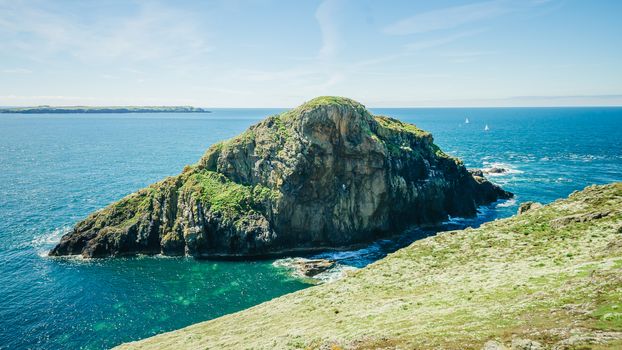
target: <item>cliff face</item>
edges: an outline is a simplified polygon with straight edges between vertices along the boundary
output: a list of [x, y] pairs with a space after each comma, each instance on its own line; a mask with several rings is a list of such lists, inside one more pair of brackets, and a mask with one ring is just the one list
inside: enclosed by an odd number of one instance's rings
[[212, 146], [197, 164], [185, 168], [182, 174], [164, 180], [128, 196], [80, 221], [71, 233], [64, 236], [49, 255], [81, 254], [87, 258], [138, 253], [186, 254], [196, 256], [258, 256], [291, 250], [344, 246], [377, 238], [410, 225], [431, 224], [451, 216], [470, 216], [476, 214], [476, 206], [512, 196], [480, 176], [474, 176], [457, 160], [444, 154], [434, 143], [431, 135], [411, 125], [391, 118], [371, 115], [360, 103], [344, 98], [320, 97], [290, 111], [267, 118], [237, 137]]

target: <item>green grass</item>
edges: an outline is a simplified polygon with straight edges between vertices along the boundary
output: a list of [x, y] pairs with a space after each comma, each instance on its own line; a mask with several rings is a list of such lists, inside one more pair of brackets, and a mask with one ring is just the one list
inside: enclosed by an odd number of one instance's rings
[[249, 186], [236, 183], [230, 180], [225, 176], [219, 173], [211, 171], [202, 170], [190, 174], [185, 180], [183, 185], [180, 190], [181, 193], [188, 192], [196, 199], [200, 201], [214, 211], [222, 214], [229, 218], [234, 219], [240, 216], [249, 214], [257, 210], [269, 199], [275, 199], [279, 196], [278, 192], [269, 189], [261, 185]]
[[288, 121], [306, 111], [312, 110], [320, 107], [329, 106], [336, 106], [349, 107], [362, 112], [367, 113], [365, 107], [358, 102], [348, 98], [335, 96], [321, 96], [306, 102], [300, 106], [291, 110], [284, 112], [280, 114], [280, 118], [285, 121]]
[[[620, 315], [622, 303], [622, 233], [622, 183], [594, 187], [520, 216], [488, 223], [477, 229], [447, 232], [414, 243], [363, 269], [350, 273], [345, 279], [292, 293], [246, 310], [141, 341], [125, 344], [120, 348], [153, 349], [226, 349], [291, 349], [318, 348], [369, 349], [380, 347], [406, 349], [480, 349], [487, 340], [495, 339], [509, 346], [514, 337], [531, 339], [551, 347], [574, 337], [578, 339], [599, 339], [600, 344], [592, 345], [575, 340], [574, 348], [613, 349], [622, 342], [622, 327]], [[572, 222], [562, 227], [553, 227], [550, 222], [562, 216], [586, 214], [603, 211], [611, 211], [609, 216], [585, 223]]]
[[358, 102], [351, 99], [345, 97], [331, 96], [321, 96], [313, 99], [309, 101], [304, 103], [300, 108], [307, 109], [315, 108], [319, 106], [326, 105], [347, 105], [351, 106], [355, 108], [364, 108], [364, 106]]
[[432, 137], [430, 133], [423, 130], [410, 123], [406, 123], [396, 119], [384, 116], [375, 116], [374, 119], [381, 127], [389, 129], [394, 131], [414, 134], [422, 138], [427, 138]]

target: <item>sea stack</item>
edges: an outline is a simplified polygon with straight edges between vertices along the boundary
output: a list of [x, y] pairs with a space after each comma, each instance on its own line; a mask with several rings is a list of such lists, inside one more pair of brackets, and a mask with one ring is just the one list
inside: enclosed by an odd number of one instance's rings
[[449, 216], [474, 216], [477, 206], [513, 196], [480, 176], [473, 176], [459, 160], [444, 153], [434, 144], [431, 134], [392, 118], [372, 115], [359, 103], [342, 97], [319, 97], [289, 111], [266, 118], [235, 138], [213, 145], [196, 164], [187, 166], [180, 175], [170, 177], [132, 194], [92, 214], [77, 224], [49, 254], [53, 256], [80, 255], [87, 257], [106, 257], [140, 253], [205, 257], [258, 257], [315, 249], [344, 247], [394, 234], [407, 226], [433, 224], [444, 220]]

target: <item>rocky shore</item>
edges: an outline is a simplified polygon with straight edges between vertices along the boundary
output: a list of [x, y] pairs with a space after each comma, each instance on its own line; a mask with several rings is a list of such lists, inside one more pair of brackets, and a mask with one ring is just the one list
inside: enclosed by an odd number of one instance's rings
[[471, 174], [459, 160], [444, 153], [435, 145], [431, 134], [414, 126], [389, 117], [371, 115], [361, 104], [347, 98], [319, 97], [285, 113], [268, 117], [235, 138], [213, 145], [197, 163], [186, 167], [180, 175], [168, 178], [130, 195], [92, 214], [77, 224], [50, 253], [51, 256], [76, 255], [92, 258], [141, 253], [221, 258], [257, 257], [329, 247], [344, 247], [389, 235], [408, 226], [432, 224], [445, 220], [448, 216], [474, 216], [477, 206], [513, 196], [485, 179], [482, 173]]

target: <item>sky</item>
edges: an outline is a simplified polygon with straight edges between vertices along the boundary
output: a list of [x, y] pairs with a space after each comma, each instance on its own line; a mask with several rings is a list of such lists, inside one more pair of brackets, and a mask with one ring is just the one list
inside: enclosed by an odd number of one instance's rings
[[292, 0], [216, 0], [194, 1], [67, 0], [41, 1], [0, 0], [0, 106], [53, 105], [190, 105], [202, 107], [291, 107], [320, 95], [337, 95], [353, 98], [371, 107], [405, 107], [622, 105], [622, 0], [494, 0], [490, 1]]

